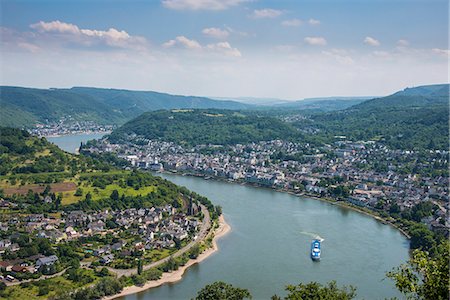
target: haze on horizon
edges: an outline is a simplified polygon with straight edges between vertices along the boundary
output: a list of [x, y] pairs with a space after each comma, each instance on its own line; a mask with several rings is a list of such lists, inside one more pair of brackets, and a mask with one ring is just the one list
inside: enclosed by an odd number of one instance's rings
[[174, 94], [223, 97], [252, 97], [289, 99], [294, 100], [313, 97], [387, 95], [406, 87], [448, 82], [449, 53], [448, 44], [449, 5], [447, 0], [413, 1], [399, 0], [325, 1], [211, 0], [109, 1], [19, 1], [3, 0], [1, 4], [1, 73], [0, 84], [41, 88], [83, 86], [159, 91]]

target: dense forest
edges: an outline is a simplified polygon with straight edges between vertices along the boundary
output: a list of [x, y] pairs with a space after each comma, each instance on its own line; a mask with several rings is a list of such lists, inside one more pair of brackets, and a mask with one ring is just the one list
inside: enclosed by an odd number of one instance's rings
[[2, 107], [0, 111], [0, 126], [24, 127], [30, 127], [39, 122], [55, 121], [68, 116], [77, 121], [91, 121], [101, 124], [122, 124], [146, 111], [179, 108], [210, 108], [233, 109], [244, 109], [251, 106], [233, 101], [220, 101], [202, 97], [172, 95], [148, 91], [136, 91], [109, 89], [74, 87], [70, 89], [39, 89], [18, 87], [0, 86], [0, 103]]
[[316, 138], [325, 142], [330, 142], [334, 140], [334, 136], [345, 136], [351, 140], [375, 140], [380, 141], [394, 149], [447, 149], [449, 137], [449, 96], [448, 85], [436, 85], [408, 89], [386, 97], [369, 100], [344, 110], [312, 115], [295, 122], [294, 125], [300, 129], [314, 132]]
[[164, 111], [148, 112], [129, 122], [113, 132], [110, 136], [110, 141], [116, 141], [125, 140], [127, 136], [134, 134], [149, 139], [157, 139], [175, 142], [179, 144], [191, 146], [202, 144], [218, 144], [223, 145], [256, 142], [265, 140], [282, 139], [301, 139], [300, 133], [291, 125], [273, 117], [261, 117], [254, 113], [248, 114], [241, 112], [225, 110], [173, 110], [171, 111]]

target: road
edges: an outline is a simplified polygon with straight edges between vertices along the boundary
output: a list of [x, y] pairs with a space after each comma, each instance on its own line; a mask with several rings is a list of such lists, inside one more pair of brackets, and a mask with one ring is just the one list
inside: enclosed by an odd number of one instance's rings
[[29, 279], [20, 281], [18, 280], [17, 279], [12, 282], [7, 281], [6, 279], [2, 281], [8, 286], [11, 286], [18, 285], [22, 283], [30, 282], [35, 281], [39, 281], [45, 279], [56, 277], [62, 275], [68, 269], [65, 269], [61, 271], [52, 275], [43, 275], [37, 279]]
[[[175, 258], [180, 256], [189, 251], [192, 247], [205, 238], [209, 231], [211, 224], [210, 213], [204, 205], [201, 205], [201, 209], [204, 216], [203, 222], [197, 237], [197, 239], [192, 241], [184, 247], [179, 250], [174, 254], [165, 258], [152, 263], [148, 264], [143, 267], [143, 270], [147, 270], [151, 268], [156, 267], [168, 261], [171, 257]], [[137, 274], [137, 268], [129, 269], [117, 269], [109, 267], [108, 266], [108, 270], [114, 273], [119, 277], [125, 276], [129, 276]]]

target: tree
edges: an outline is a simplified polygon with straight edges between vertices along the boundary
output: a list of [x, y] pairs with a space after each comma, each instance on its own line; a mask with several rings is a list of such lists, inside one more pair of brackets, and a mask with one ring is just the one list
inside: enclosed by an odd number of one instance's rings
[[201, 250], [198, 244], [195, 244], [191, 249], [189, 252], [189, 258], [194, 259], [196, 259], [199, 255], [201, 251]]
[[51, 190], [51, 186], [50, 185], [46, 185], [46, 186], [42, 194], [44, 197], [48, 195], [49, 194]]
[[414, 299], [428, 299], [439, 300], [448, 299], [449, 293], [449, 250], [450, 242], [445, 241], [438, 246], [436, 255], [432, 257], [427, 251], [415, 250], [410, 260], [387, 274], [388, 277], [394, 280], [399, 291]]
[[92, 196], [90, 192], [88, 192], [85, 197], [85, 200], [88, 201], [92, 200]]
[[247, 289], [243, 289], [236, 287], [234, 287], [230, 284], [221, 281], [217, 281], [209, 285], [207, 285], [199, 291], [195, 299], [196, 300], [232, 300], [253, 299], [250, 293]]
[[111, 199], [115, 201], [118, 201], [119, 199], [119, 194], [117, 190], [115, 190], [117, 189], [113, 190], [110, 196]]
[[137, 267], [137, 271], [138, 275], [141, 275], [143, 271], [143, 264], [142, 259], [139, 259], [138, 262]]
[[[352, 286], [344, 286], [341, 288], [338, 287], [335, 281], [331, 281], [326, 285], [322, 285], [316, 282], [312, 282], [305, 284], [301, 283], [297, 285], [290, 285], [286, 286], [286, 291], [288, 291], [288, 295], [283, 299], [288, 300], [348, 300], [352, 299], [356, 297], [356, 289]], [[272, 296], [272, 300], [282, 300], [278, 295]]]
[[83, 194], [83, 190], [81, 188], [77, 188], [76, 192], [75, 192], [74, 196], [82, 196]]
[[414, 224], [413, 226], [412, 224], [410, 231], [409, 231], [411, 238], [410, 248], [413, 249], [421, 249], [425, 251], [427, 251], [433, 248], [436, 244], [435, 240], [434, 239], [433, 232], [428, 229], [425, 225], [421, 224]]

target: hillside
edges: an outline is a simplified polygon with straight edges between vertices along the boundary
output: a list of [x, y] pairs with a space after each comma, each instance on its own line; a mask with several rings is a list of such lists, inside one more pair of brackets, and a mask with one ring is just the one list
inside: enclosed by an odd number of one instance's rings
[[449, 105], [449, 84], [441, 84], [439, 85], [422, 86], [413, 88], [407, 88], [403, 90], [386, 97], [372, 99], [364, 102], [358, 105], [353, 106], [352, 109], [362, 110], [375, 109], [383, 109], [389, 107], [422, 107], [438, 105]]
[[222, 145], [255, 142], [265, 140], [299, 138], [300, 136], [297, 130], [290, 125], [272, 117], [261, 117], [254, 113], [250, 114], [245, 114], [241, 112], [224, 110], [174, 110], [170, 111], [164, 111], [148, 112], [125, 124], [113, 132], [110, 136], [111, 141], [125, 140], [128, 135], [135, 134], [150, 139], [158, 139], [175, 142], [180, 144], [192, 146], [202, 144], [218, 144]]
[[[149, 173], [124, 171], [113, 165], [127, 164], [113, 155], [109, 156], [99, 155], [94, 158], [82, 155], [74, 155], [63, 151], [43, 138], [32, 136], [26, 131], [14, 128], [0, 127], [0, 195], [6, 200], [19, 205], [15, 209], [33, 213], [54, 212], [61, 208], [70, 209], [99, 209], [111, 207], [149, 207], [153, 205], [171, 204], [177, 207], [183, 204], [179, 195], [199, 196], [164, 179], [153, 176]], [[60, 195], [60, 201], [57, 207], [53, 204], [46, 203], [41, 200], [36, 202], [34, 193], [43, 193], [47, 189]], [[123, 197], [120, 202], [111, 202], [110, 196], [114, 189]], [[211, 204], [207, 198], [200, 198], [209, 208]]]
[[0, 86], [0, 103], [2, 108], [0, 112], [0, 126], [25, 127], [31, 126], [37, 122], [56, 121], [69, 116], [78, 121], [92, 121], [102, 124], [113, 124], [120, 125], [146, 111], [163, 109], [186, 108], [209, 108], [232, 109], [244, 109], [250, 106], [241, 103], [230, 101], [220, 101], [201, 97], [172, 95], [154, 92], [91, 88], [79, 87], [68, 89], [41, 89]]
[[333, 136], [342, 135], [354, 140], [382, 140], [390, 147], [402, 149], [448, 149], [449, 131], [449, 102], [448, 91], [449, 85], [435, 85], [407, 89], [386, 97], [369, 100], [341, 111], [330, 112], [311, 116], [310, 120], [298, 122], [296, 126], [303, 128], [315, 128], [319, 130], [318, 136], [331, 141]]
[[342, 110], [358, 104], [373, 98], [371, 97], [330, 97], [326, 98], [309, 98], [297, 101], [276, 105], [276, 109], [289, 109], [313, 111], [321, 112], [325, 112], [337, 110]]

